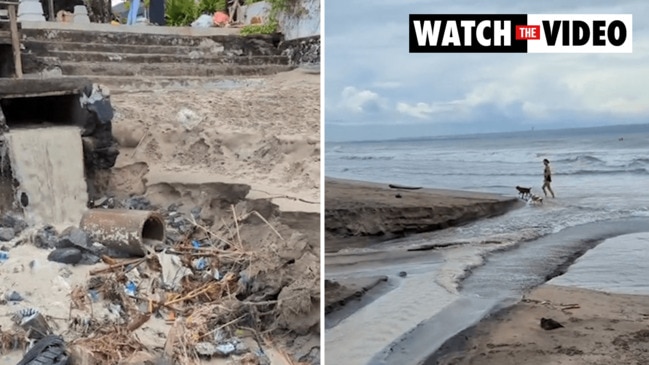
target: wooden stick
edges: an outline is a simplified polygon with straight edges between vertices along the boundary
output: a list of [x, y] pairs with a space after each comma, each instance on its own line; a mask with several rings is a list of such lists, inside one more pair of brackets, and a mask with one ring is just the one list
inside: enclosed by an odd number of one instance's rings
[[10, 27], [11, 37], [14, 59], [15, 74], [18, 79], [22, 79], [23, 75], [21, 56], [20, 41], [18, 30], [16, 9], [16, 5], [8, 5], [8, 9], [10, 21]]
[[139, 264], [145, 261], [147, 259], [145, 258], [140, 258], [136, 259], [126, 260], [125, 261], [112, 265], [109, 266], [105, 268], [93, 270], [90, 273], [90, 275], [95, 275], [107, 272], [113, 271], [114, 269], [121, 268], [128, 265], [133, 264]]
[[238, 243], [238, 247], [241, 251], [242, 249], [242, 244], [239, 230], [238, 219], [234, 205], [231, 205], [231, 207], [233, 215], [236, 231], [237, 239]]
[[244, 318], [247, 314], [245, 314], [235, 319], [216, 328], [210, 331], [199, 337], [199, 338], [203, 338], [209, 335], [211, 335], [220, 330], [238, 322]]
[[128, 325], [127, 329], [129, 332], [133, 332], [139, 328], [143, 325], [150, 319], [151, 315], [150, 313], [146, 313], [141, 315]]

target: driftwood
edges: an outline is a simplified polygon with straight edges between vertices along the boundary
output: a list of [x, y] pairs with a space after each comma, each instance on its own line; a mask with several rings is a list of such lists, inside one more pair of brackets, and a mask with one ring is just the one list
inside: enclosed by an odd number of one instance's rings
[[408, 186], [393, 184], [389, 184], [389, 187], [395, 189], [413, 190], [423, 189], [421, 188], [423, 187], [416, 187]]

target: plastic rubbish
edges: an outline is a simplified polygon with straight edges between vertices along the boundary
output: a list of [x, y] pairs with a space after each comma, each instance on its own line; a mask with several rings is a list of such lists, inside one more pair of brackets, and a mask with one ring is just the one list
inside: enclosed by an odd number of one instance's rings
[[97, 291], [93, 289], [88, 291], [90, 297], [93, 302], [98, 302], [99, 300], [99, 295]]
[[236, 347], [233, 343], [225, 342], [227, 343], [223, 343], [216, 346], [217, 353], [223, 356], [228, 356], [235, 352], [236, 351]]
[[201, 247], [201, 245], [199, 241], [195, 240], [192, 241], [192, 246], [197, 249]]
[[200, 16], [193, 22], [191, 24], [192, 27], [198, 27], [202, 28], [213, 27], [214, 25], [214, 20], [211, 16], [204, 14]]
[[17, 324], [20, 324], [23, 320], [25, 318], [33, 316], [39, 313], [38, 309], [32, 308], [25, 308], [18, 311], [12, 316], [12, 320]]
[[37, 342], [23, 357], [16, 365], [56, 364], [69, 364], [69, 357], [66, 351], [65, 341], [60, 336], [54, 335], [48, 335]]
[[222, 26], [228, 23], [229, 23], [229, 17], [226, 13], [219, 11], [218, 11], [214, 13], [213, 18], [213, 23], [217, 25]]
[[132, 281], [130, 281], [126, 284], [125, 289], [125, 293], [130, 296], [135, 296], [136, 294], [137, 288], [136, 284]]
[[205, 270], [207, 266], [207, 260], [204, 258], [200, 258], [196, 260], [194, 260], [193, 265], [195, 269], [200, 270]]
[[25, 299], [19, 293], [15, 291], [13, 291], [5, 293], [5, 299], [8, 301], [13, 302], [17, 302], [22, 301]]
[[6, 262], [9, 258], [9, 252], [1, 250], [0, 251], [0, 263], [2, 263]]

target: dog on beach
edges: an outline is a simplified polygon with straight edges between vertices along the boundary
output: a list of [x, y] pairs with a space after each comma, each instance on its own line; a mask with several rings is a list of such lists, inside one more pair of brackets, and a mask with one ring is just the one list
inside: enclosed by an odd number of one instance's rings
[[531, 194], [531, 187], [529, 188], [522, 187], [520, 186], [516, 186], [516, 191], [517, 189], [521, 198], [529, 197]]
[[543, 204], [543, 197], [534, 194], [530, 194], [528, 202], [535, 204]]

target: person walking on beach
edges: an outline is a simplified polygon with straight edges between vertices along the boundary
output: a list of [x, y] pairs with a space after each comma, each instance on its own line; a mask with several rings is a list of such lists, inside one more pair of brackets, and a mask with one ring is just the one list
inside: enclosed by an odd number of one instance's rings
[[547, 194], [546, 188], [551, 194], [553, 199], [554, 197], [555, 199], [555, 195], [551, 187], [552, 178], [551, 177], [551, 172], [550, 163], [548, 159], [544, 159], [543, 162], [545, 167], [544, 170], [544, 182], [542, 188], [543, 192], [547, 198], [548, 192]]

